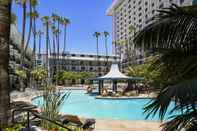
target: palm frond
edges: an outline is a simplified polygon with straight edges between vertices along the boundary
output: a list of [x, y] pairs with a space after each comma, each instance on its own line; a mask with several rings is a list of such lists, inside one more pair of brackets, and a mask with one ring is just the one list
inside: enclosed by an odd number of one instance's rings
[[159, 94], [156, 99], [152, 100], [151, 103], [144, 108], [144, 113], [147, 113], [147, 117], [146, 118], [150, 117], [151, 115], [155, 116], [157, 112], [159, 112], [159, 116], [162, 121], [168, 110], [169, 104], [170, 106], [171, 101], [174, 101], [176, 106], [169, 112], [172, 113], [179, 108], [182, 112], [184, 109], [187, 110], [186, 105], [192, 107], [193, 110], [197, 109], [196, 108], [197, 94], [197, 87], [196, 89], [197, 83], [197, 78], [195, 78], [193, 79], [187, 80], [183, 80], [183, 81], [177, 84], [165, 87], [166, 88], [163, 88]]
[[179, 130], [184, 129], [188, 131], [193, 131], [197, 130], [197, 112], [195, 111], [193, 111], [186, 114], [182, 115], [180, 115], [176, 116], [175, 118], [167, 122], [162, 125], [163, 127], [162, 131], [174, 131], [178, 129]]
[[181, 50], [185, 52], [189, 52], [194, 51], [197, 47], [195, 43], [197, 42], [197, 37], [196, 39], [197, 31], [197, 14], [193, 13], [197, 10], [197, 7], [193, 8], [189, 7], [185, 8], [178, 7], [174, 4], [173, 6], [164, 10], [158, 11], [160, 12], [158, 16], [154, 18], [154, 22], [142, 30], [137, 36], [134, 41], [135, 41], [135, 45], [140, 47], [144, 46], [147, 50], [152, 48], [157, 49], [157, 48], [166, 49], [170, 48], [173, 49], [177, 49]]

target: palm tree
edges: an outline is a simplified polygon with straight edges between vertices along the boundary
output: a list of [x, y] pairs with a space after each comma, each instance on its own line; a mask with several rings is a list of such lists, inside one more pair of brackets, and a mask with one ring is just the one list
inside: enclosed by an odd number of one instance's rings
[[36, 24], [36, 20], [39, 16], [36, 10], [34, 8], [33, 17], [32, 15], [33, 19], [33, 57], [35, 57], [36, 53], [36, 46], [37, 36], [37, 32], [36, 27], [37, 29]]
[[60, 53], [60, 35], [61, 31], [60, 31], [61, 17], [58, 15], [54, 13], [53, 13], [51, 17], [54, 23], [52, 24], [55, 26], [57, 22], [56, 38], [57, 43], [56, 41], [57, 47], [57, 64], [56, 62], [57, 66], [57, 74], [60, 70], [60, 55], [59, 57]]
[[22, 5], [23, 10], [22, 23], [22, 32], [21, 47], [21, 62], [20, 63], [22, 68], [23, 64], [23, 59], [24, 55], [23, 57], [24, 53], [25, 43], [26, 27], [26, 23], [27, 11], [27, 0], [16, 0], [16, 3]]
[[[24, 48], [24, 54], [23, 55], [27, 54], [26, 53], [27, 48], [28, 48], [31, 37], [32, 29], [33, 24], [32, 26], [33, 20], [33, 13], [32, 4], [32, 0], [29, 0], [29, 14], [28, 12], [26, 16], [29, 17], [29, 30], [27, 38], [27, 40], [26, 44]], [[28, 0], [26, 0], [26, 1], [27, 1]]]
[[70, 25], [70, 20], [66, 18], [63, 18], [61, 23], [64, 27], [64, 40], [63, 53], [67, 52], [66, 51], [66, 47], [67, 33], [67, 27], [69, 23]]
[[101, 33], [99, 32], [94, 32], [93, 36], [96, 37], [96, 51], [97, 59], [96, 59], [98, 66], [99, 64], [99, 56], [98, 58], [99, 54], [99, 38], [101, 35]]
[[40, 59], [41, 56], [41, 46], [42, 36], [44, 33], [44, 31], [43, 33], [40, 29], [37, 33], [39, 39], [39, 43], [38, 48], [39, 48], [38, 51], [38, 55]]
[[3, 1], [1, 0], [0, 3], [0, 54], [1, 58], [0, 63], [0, 72], [1, 70], [0, 77], [0, 130], [4, 130], [2, 128], [6, 127], [8, 124], [8, 119], [10, 112], [10, 105], [9, 86], [9, 74], [8, 70], [9, 60], [9, 43], [10, 37], [9, 39], [10, 33], [11, 15], [11, 1]]
[[108, 42], [107, 44], [108, 40], [108, 36], [110, 35], [109, 32], [105, 31], [104, 32], [105, 42], [106, 56], [106, 67], [108, 64]]
[[[126, 43], [126, 41], [124, 40], [119, 40], [117, 41], [116, 42], [116, 46], [118, 47], [118, 51], [120, 60], [121, 60], [122, 60], [122, 56], [123, 58], [122, 54], [124, 55], [126, 54], [122, 53], [123, 49], [123, 48]], [[121, 63], [123, 62], [120, 61], [120, 69], [122, 72], [122, 66]]]
[[[69, 23], [70, 25], [70, 20], [66, 18], [62, 18], [61, 21], [61, 23], [64, 27], [64, 44], [62, 54], [62, 56], [65, 60], [65, 54], [66, 56], [65, 52], [66, 54], [66, 49], [67, 43], [66, 45], [67, 39], [67, 27]], [[62, 65], [66, 63], [62, 63], [61, 65]], [[62, 70], [62, 67], [61, 68]]]
[[53, 43], [52, 41], [53, 47], [53, 60], [55, 67], [55, 69], [54, 67], [52, 73], [53, 71], [53, 76], [55, 76], [57, 68], [56, 61], [56, 42], [57, 38], [56, 40], [57, 36], [57, 30], [55, 26], [53, 26], [55, 25], [51, 26], [52, 36], [53, 34], [52, 38], [53, 36]]
[[36, 0], [31, 0], [32, 6], [32, 10], [31, 17], [33, 21], [32, 24], [33, 22], [33, 44], [34, 42], [33, 51], [35, 56], [36, 46], [36, 38], [37, 34], [36, 25], [36, 21], [39, 16], [38, 11], [37, 13], [36, 6], [38, 5], [38, 1]]
[[[46, 70], [47, 68], [49, 73], [49, 62], [48, 57], [49, 53], [48, 55], [49, 51], [49, 32], [50, 18], [49, 16], [46, 16], [42, 17], [42, 19], [43, 23], [46, 28], [46, 33], [45, 31], [46, 37]], [[48, 72], [48, 76], [49, 78], [49, 74]]]
[[184, 129], [190, 131], [197, 129], [196, 123], [197, 119], [197, 109], [196, 105], [197, 97], [197, 87], [196, 89], [197, 81], [196, 77], [197, 75], [197, 56], [196, 52], [197, 46], [197, 36], [196, 38], [197, 30], [197, 13], [196, 15], [197, 7], [179, 7], [173, 4], [169, 9], [161, 10], [159, 15], [155, 19], [155, 21], [140, 32], [135, 39], [135, 45], [142, 48], [143, 46], [147, 50], [153, 50], [159, 54], [159, 58], [152, 66], [156, 68], [161, 70], [161, 76], [165, 78], [164, 81], [165, 83], [163, 87], [161, 87], [160, 92], [157, 97], [148, 105], [144, 108], [146, 113], [149, 114], [146, 116], [155, 115], [158, 111], [161, 120], [163, 120], [168, 108], [171, 101], [173, 100], [175, 103], [175, 107], [171, 111], [172, 114], [176, 111], [181, 112], [169, 120], [163, 126], [163, 131], [171, 131]]

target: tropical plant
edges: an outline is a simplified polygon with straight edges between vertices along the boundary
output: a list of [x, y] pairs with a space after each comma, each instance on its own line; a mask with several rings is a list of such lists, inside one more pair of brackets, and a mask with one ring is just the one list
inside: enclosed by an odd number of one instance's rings
[[65, 85], [66, 84], [70, 84], [70, 80], [75, 80], [76, 82], [80, 80], [85, 80], [83, 81], [88, 82], [86, 81], [89, 77], [90, 78], [95, 76], [95, 73], [89, 72], [78, 72], [66, 71], [62, 71], [60, 72], [55, 76], [58, 81], [62, 81], [64, 82], [66, 81]]
[[[51, 86], [52, 87], [46, 87], [43, 93], [44, 101], [44, 103], [41, 109], [42, 109], [43, 114], [45, 117], [51, 119], [49, 120], [57, 121], [59, 118], [60, 114], [59, 110], [62, 105], [67, 98], [69, 97], [70, 93], [71, 92], [61, 93], [60, 91], [56, 91], [55, 87]], [[46, 128], [47, 129], [51, 129], [53, 128], [58, 129], [59, 127], [55, 125], [50, 123], [50, 122], [43, 120], [41, 123], [42, 127]]]
[[108, 65], [108, 44], [107, 41], [108, 43], [108, 38], [110, 34], [108, 33], [110, 32], [104, 31], [105, 43], [105, 48], [106, 52], [105, 50], [106, 56], [106, 65]]
[[8, 124], [8, 118], [10, 113], [10, 109], [9, 104], [10, 106], [9, 86], [9, 74], [8, 70], [9, 64], [9, 43], [10, 37], [9, 39], [10, 33], [11, 14], [11, 1], [9, 0], [0, 0], [0, 54], [1, 58], [0, 63], [1, 66], [0, 67], [1, 72], [0, 75], [0, 83], [1, 87], [0, 88], [0, 130], [4, 130], [2, 128], [6, 127]]
[[13, 127], [5, 128], [4, 131], [18, 131], [22, 128], [24, 127], [20, 124], [16, 124], [18, 125], [14, 125]]
[[31, 71], [31, 73], [34, 77], [36, 81], [41, 81], [47, 78], [47, 70], [43, 67], [39, 66], [41, 67], [38, 67]]
[[119, 53], [119, 57], [122, 58], [123, 45], [124, 46], [126, 42], [125, 40], [117, 40], [116, 42], [116, 46], [118, 46]]
[[170, 8], [159, 11], [159, 15], [154, 19], [153, 23], [148, 26], [140, 32], [137, 36], [135, 40], [136, 46], [143, 47], [147, 50], [152, 50], [159, 53], [159, 58], [153, 65], [154, 68], [158, 68], [163, 67], [161, 72], [167, 79], [160, 92], [156, 99], [155, 99], [148, 105], [144, 108], [146, 113], [148, 114], [147, 117], [154, 115], [159, 111], [159, 116], [161, 120], [163, 120], [168, 108], [170, 103], [172, 100], [175, 102], [175, 106], [170, 113], [173, 113], [177, 111], [181, 113], [174, 116], [163, 125], [163, 131], [188, 130], [188, 131], [197, 129], [196, 125], [197, 117], [196, 107], [197, 95], [197, 87], [196, 89], [197, 82], [196, 78], [197, 74], [197, 62], [196, 64], [197, 56], [196, 52], [197, 46], [197, 36], [196, 38], [197, 30], [197, 17], [196, 13], [197, 9], [196, 6], [184, 7], [179, 7], [173, 4]]
[[27, 79], [27, 72], [25, 70], [21, 69], [16, 69], [16, 72], [15, 72], [18, 76], [24, 80]]
[[129, 76], [140, 77], [144, 78], [143, 82], [147, 85], [149, 85], [155, 88], [159, 88], [164, 82], [165, 84], [165, 79], [161, 76], [161, 72], [159, 71], [162, 69], [152, 69], [152, 65], [157, 59], [157, 57], [150, 57], [148, 58], [147, 58], [146, 62], [143, 62], [145, 63], [139, 65], [135, 65], [129, 66], [127, 70], [126, 71]]

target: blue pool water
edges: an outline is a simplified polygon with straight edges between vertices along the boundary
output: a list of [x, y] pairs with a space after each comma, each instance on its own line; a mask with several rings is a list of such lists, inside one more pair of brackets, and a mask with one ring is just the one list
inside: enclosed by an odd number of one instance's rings
[[[105, 119], [109, 119], [128, 120], [145, 120], [146, 115], [144, 114], [143, 113], [143, 107], [152, 99], [135, 99], [119, 100], [99, 99], [95, 99], [95, 96], [91, 96], [87, 94], [85, 94], [85, 91], [79, 90], [74, 90], [70, 92], [72, 93], [71, 94], [68, 99], [65, 100], [61, 108], [60, 107], [60, 112], [67, 114], [72, 114], [84, 117], [94, 118]], [[42, 97], [38, 97], [32, 100], [34, 104], [41, 106], [43, 102], [43, 98]], [[157, 116], [149, 118], [148, 120], [157, 121], [159, 120], [157, 114]], [[175, 104], [171, 103], [170, 107], [171, 109], [174, 105]], [[168, 118], [169, 116], [165, 117]]]

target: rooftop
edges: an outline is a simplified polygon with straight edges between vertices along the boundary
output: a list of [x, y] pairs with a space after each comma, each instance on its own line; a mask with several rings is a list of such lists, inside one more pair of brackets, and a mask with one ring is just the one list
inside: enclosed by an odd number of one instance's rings
[[108, 16], [112, 16], [113, 15], [113, 11], [118, 5], [124, 1], [125, 0], [113, 0], [113, 2], [109, 8], [108, 8], [106, 13]]

